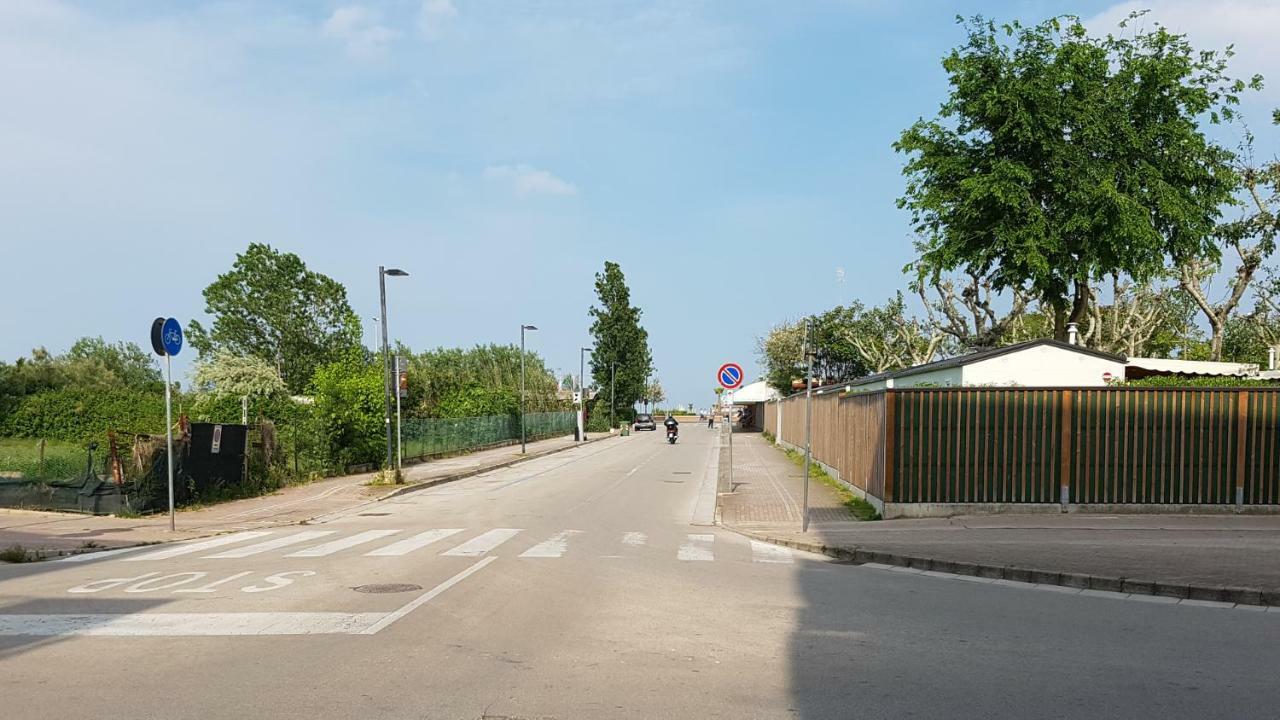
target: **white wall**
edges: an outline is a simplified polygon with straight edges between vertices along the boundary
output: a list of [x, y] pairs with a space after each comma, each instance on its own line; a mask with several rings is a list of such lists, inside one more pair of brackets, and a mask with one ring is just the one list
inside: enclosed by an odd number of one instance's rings
[[[970, 386], [996, 386], [1000, 385], [1029, 387], [1046, 386], [1073, 386], [1096, 387], [1106, 386], [1102, 375], [1108, 372], [1116, 379], [1124, 379], [1124, 363], [1063, 349], [1049, 345], [1042, 345], [963, 366], [963, 384]], [[900, 378], [900, 386], [908, 378]]]

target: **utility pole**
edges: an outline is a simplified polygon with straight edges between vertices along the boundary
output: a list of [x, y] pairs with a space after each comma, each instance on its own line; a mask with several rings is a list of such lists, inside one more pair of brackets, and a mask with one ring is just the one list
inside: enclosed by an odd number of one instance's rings
[[525, 396], [525, 334], [527, 330], [537, 330], [537, 326], [521, 324], [521, 331], [520, 377], [520, 421], [521, 443], [521, 453], [525, 455], [526, 449]]
[[806, 319], [805, 354], [807, 363], [806, 380], [805, 421], [805, 445], [802, 526], [802, 532], [807, 532], [809, 521], [809, 495], [811, 452], [812, 407], [813, 369], [814, 351], [812, 345], [812, 318]]
[[402, 359], [398, 354], [395, 358], [395, 369], [394, 384], [395, 400], [396, 422], [396, 467], [398, 471], [402, 466], [402, 432], [400, 378], [402, 370]]
[[[384, 396], [384, 417], [386, 432], [386, 469], [391, 470], [393, 466], [393, 439], [391, 413], [391, 393], [393, 389], [393, 385], [390, 375], [392, 362], [389, 353], [385, 280], [386, 276], [400, 277], [409, 275], [405, 271], [395, 268], [388, 269], [383, 266], [379, 266], [379, 276], [381, 331], [383, 362]], [[397, 470], [396, 475], [397, 483], [402, 481]]]
[[615, 398], [616, 376], [616, 370], [617, 362], [611, 362], [611, 383], [610, 406], [610, 425], [611, 431], [615, 424]]
[[579, 436], [581, 441], [585, 442], [585, 374], [585, 352], [591, 349], [584, 347], [580, 349], [580, 372], [579, 376], [580, 398], [578, 414], [580, 431]]

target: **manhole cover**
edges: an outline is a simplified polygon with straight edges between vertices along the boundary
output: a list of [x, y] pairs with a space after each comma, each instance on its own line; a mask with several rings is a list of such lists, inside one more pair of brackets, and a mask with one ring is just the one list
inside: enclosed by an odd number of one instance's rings
[[665, 483], [674, 484], [683, 484], [684, 480], [664, 480], [663, 482]]
[[387, 516], [391, 514], [387, 512], [370, 512], [368, 513], [361, 513], [358, 515], [367, 517], [376, 516]]
[[371, 584], [363, 585], [351, 588], [357, 592], [375, 594], [383, 594], [407, 592], [421, 590], [421, 586], [415, 584], [399, 583], [389, 583], [385, 584]]

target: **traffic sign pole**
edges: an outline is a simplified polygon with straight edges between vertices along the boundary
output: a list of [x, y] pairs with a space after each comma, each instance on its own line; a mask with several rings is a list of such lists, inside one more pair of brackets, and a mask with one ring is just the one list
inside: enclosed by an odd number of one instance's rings
[[171, 354], [165, 353], [166, 365], [165, 403], [166, 417], [167, 449], [168, 481], [168, 503], [170, 526], [171, 532], [176, 531], [174, 488], [173, 434], [172, 428], [171, 405], [171, 388], [172, 384], [171, 365]]
[[722, 365], [717, 372], [717, 380], [726, 391], [726, 395], [728, 402], [725, 413], [726, 423], [728, 427], [729, 469], [730, 491], [733, 491], [733, 432], [732, 428], [733, 422], [733, 391], [742, 385], [744, 377], [743, 371], [740, 365], [730, 362]]

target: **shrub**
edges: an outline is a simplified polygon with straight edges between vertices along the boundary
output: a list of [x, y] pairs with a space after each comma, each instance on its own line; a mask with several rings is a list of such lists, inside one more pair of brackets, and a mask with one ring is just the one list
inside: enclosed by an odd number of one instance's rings
[[162, 394], [128, 389], [94, 389], [79, 387], [67, 387], [62, 389], [42, 391], [22, 398], [11, 413], [0, 421], [0, 435], [17, 437], [42, 438], [80, 442], [105, 439], [108, 429], [136, 433], [163, 433], [165, 424], [164, 401]]

